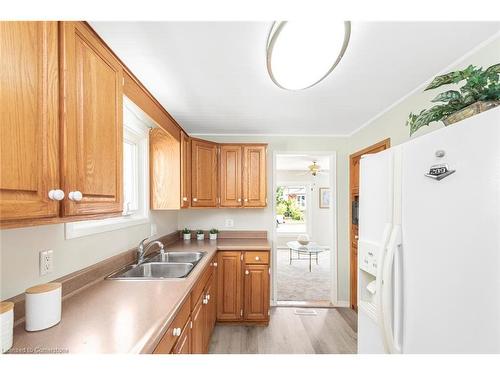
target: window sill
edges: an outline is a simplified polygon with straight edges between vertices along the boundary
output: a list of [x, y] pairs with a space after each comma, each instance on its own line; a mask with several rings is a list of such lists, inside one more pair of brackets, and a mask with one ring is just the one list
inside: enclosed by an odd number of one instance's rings
[[106, 219], [77, 222], [65, 223], [65, 239], [71, 239], [117, 230], [137, 225], [146, 224], [150, 222], [149, 216], [137, 214], [138, 215], [124, 216]]

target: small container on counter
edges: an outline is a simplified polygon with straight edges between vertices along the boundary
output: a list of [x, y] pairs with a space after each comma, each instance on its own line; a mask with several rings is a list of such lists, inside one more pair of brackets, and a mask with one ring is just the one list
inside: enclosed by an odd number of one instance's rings
[[14, 316], [13, 312], [14, 304], [11, 302], [0, 302], [0, 332], [1, 334], [0, 338], [0, 342], [2, 353], [4, 353], [9, 350], [12, 346], [13, 342], [13, 326]]
[[61, 319], [62, 291], [62, 287], [60, 283], [48, 283], [34, 286], [25, 290], [25, 329], [28, 331], [37, 331], [52, 327], [58, 323]]

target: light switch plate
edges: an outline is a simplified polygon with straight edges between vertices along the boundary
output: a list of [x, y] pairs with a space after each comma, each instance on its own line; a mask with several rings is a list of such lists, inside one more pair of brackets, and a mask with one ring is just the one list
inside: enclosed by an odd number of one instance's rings
[[234, 226], [234, 220], [232, 219], [225, 219], [225, 227], [229, 228]]

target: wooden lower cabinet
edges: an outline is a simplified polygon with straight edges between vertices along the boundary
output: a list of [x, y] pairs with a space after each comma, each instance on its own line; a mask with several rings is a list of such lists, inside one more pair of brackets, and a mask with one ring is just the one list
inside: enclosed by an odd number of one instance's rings
[[223, 251], [218, 253], [217, 268], [218, 285], [217, 294], [218, 292], [217, 317], [217, 321], [234, 321], [241, 320], [243, 314], [241, 297], [242, 285], [242, 252], [238, 251]]
[[191, 348], [191, 354], [204, 354], [204, 342], [205, 318], [205, 311], [203, 304], [203, 296], [201, 296], [192, 313], [192, 322], [191, 339], [192, 343]]
[[181, 336], [180, 336], [171, 353], [172, 354], [191, 354], [192, 351], [191, 346], [191, 321], [189, 320], [186, 324], [182, 331]]
[[154, 351], [153, 354], [204, 354], [208, 352], [211, 336], [216, 323], [217, 287], [217, 273], [216, 271], [217, 259], [216, 254], [211, 260], [209, 264], [201, 274], [191, 291], [189, 297], [182, 306]]
[[253, 265], [246, 265], [244, 273], [244, 316], [244, 320], [249, 321], [264, 321], [268, 320], [269, 314], [269, 265], [251, 264]]
[[261, 323], [267, 324], [269, 320], [270, 284], [269, 269], [269, 251], [220, 251], [218, 255], [218, 275], [217, 321], [224, 322]]

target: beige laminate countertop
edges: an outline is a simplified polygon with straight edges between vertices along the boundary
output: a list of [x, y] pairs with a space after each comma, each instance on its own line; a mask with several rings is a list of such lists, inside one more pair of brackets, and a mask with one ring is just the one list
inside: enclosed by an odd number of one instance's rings
[[180, 241], [167, 247], [167, 251], [207, 251], [206, 255], [186, 279], [153, 280], [100, 280], [63, 301], [61, 323], [46, 330], [35, 332], [26, 332], [23, 323], [14, 328], [14, 344], [10, 353], [151, 353], [163, 335], [178, 309], [217, 250], [270, 250], [270, 242], [265, 239], [220, 239], [216, 241]]

